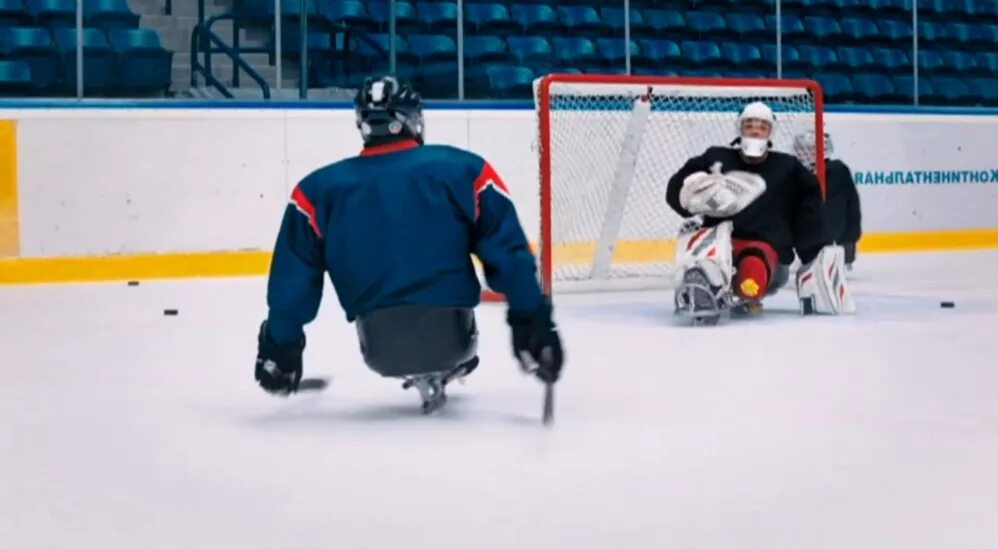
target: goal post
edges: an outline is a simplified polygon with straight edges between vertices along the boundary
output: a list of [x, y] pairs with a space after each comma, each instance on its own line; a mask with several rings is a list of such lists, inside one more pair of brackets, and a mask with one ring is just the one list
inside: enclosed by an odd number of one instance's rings
[[[745, 103], [764, 100], [777, 114], [772, 140], [774, 149], [792, 154], [794, 139], [799, 135], [813, 136], [815, 158], [824, 158], [823, 103], [821, 87], [811, 80], [700, 78], [576, 74], [551, 74], [537, 80], [534, 87], [538, 123], [540, 206], [539, 269], [544, 292], [658, 288], [673, 286], [675, 273], [675, 240], [683, 220], [664, 202], [667, 182], [689, 158], [701, 154], [710, 146], [727, 146], [737, 137], [736, 118]], [[824, 191], [824, 162], [816, 162], [817, 175]]]

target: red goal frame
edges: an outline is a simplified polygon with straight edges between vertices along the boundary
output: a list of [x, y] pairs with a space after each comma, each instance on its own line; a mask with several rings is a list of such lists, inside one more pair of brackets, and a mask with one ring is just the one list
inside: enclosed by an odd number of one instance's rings
[[[551, 141], [551, 85], [561, 83], [626, 84], [648, 84], [653, 95], [655, 85], [679, 85], [729, 87], [792, 88], [809, 90], [814, 98], [815, 112], [815, 158], [824, 158], [824, 105], [822, 88], [818, 82], [807, 79], [757, 79], [653, 76], [635, 75], [566, 74], [554, 73], [541, 77], [537, 92], [537, 108], [539, 129], [540, 225], [539, 259], [542, 289], [549, 296], [552, 292], [553, 274], [551, 206], [551, 149], [548, 145]], [[821, 186], [823, 197], [826, 193], [824, 162], [816, 162], [816, 174]], [[486, 290], [484, 297], [486, 301], [502, 301], [501, 295]]]

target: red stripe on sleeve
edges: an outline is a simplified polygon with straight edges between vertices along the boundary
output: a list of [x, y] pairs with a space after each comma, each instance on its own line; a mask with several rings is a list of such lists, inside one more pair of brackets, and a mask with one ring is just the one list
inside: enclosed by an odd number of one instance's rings
[[291, 197], [291, 201], [299, 211], [307, 217], [309, 224], [317, 236], [321, 238], [322, 235], [317, 223], [315, 207], [314, 205], [303, 192], [300, 187], [296, 187], [293, 192]]
[[511, 201], [508, 189], [503, 181], [494, 168], [488, 162], [484, 162], [481, 172], [474, 181], [475, 203], [475, 214], [477, 219], [480, 209], [480, 195], [486, 189], [491, 187]]

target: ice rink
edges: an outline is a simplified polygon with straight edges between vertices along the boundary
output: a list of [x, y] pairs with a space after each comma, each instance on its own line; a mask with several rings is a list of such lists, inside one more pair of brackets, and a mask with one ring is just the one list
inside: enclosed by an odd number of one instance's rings
[[[502, 306], [486, 305], [479, 312], [483, 366], [463, 385], [454, 385], [448, 407], [435, 417], [420, 415], [417, 395], [367, 370], [331, 291], [309, 333], [305, 375], [333, 376], [327, 392], [283, 399], [264, 394], [252, 380], [256, 330], [265, 313], [263, 278], [0, 288], [0, 548], [107, 549], [615, 548], [818, 549], [994, 549], [998, 542], [998, 251], [861, 256], [851, 280], [859, 311], [855, 317], [801, 318], [790, 290], [768, 301], [766, 316], [710, 328], [681, 327], [672, 317], [671, 292], [556, 296], [568, 363], [557, 393], [555, 426], [541, 427], [541, 386], [520, 374], [511, 359]], [[955, 309], [939, 308], [942, 300], [955, 301]], [[177, 308], [179, 316], [163, 316], [164, 308]]]

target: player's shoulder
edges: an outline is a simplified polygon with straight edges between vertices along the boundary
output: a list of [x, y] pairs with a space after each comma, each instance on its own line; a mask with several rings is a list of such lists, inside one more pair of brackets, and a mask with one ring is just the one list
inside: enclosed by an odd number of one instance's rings
[[450, 145], [442, 144], [427, 144], [420, 147], [420, 154], [424, 155], [429, 158], [438, 159], [448, 162], [481, 166], [485, 161], [481, 156], [471, 151]]
[[701, 156], [711, 160], [720, 160], [737, 158], [739, 154], [738, 150], [728, 146], [709, 146]]

